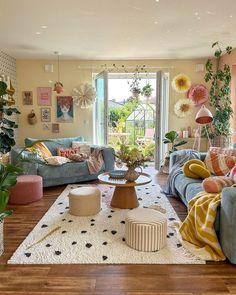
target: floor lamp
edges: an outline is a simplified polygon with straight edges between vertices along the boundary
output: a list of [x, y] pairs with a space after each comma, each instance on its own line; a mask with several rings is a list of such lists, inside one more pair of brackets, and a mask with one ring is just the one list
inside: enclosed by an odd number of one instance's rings
[[210, 146], [211, 146], [211, 142], [209, 136], [209, 134], [207, 130], [206, 125], [212, 122], [213, 120], [213, 116], [209, 109], [204, 106], [203, 104], [197, 113], [195, 118], [195, 122], [198, 123], [198, 127], [197, 131], [195, 135], [195, 141], [194, 139], [193, 149], [196, 150], [200, 151], [201, 141], [201, 137], [202, 127], [204, 127], [208, 139], [209, 145]]

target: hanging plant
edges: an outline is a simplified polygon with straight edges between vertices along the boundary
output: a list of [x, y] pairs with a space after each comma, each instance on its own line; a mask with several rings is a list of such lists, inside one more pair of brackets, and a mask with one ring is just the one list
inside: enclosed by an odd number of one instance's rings
[[86, 83], [81, 85], [77, 88], [74, 88], [72, 94], [73, 100], [75, 104], [76, 105], [81, 107], [82, 108], [87, 108], [91, 106], [94, 102], [96, 97], [96, 93], [94, 89], [91, 84]]
[[187, 116], [188, 115], [192, 114], [194, 105], [192, 101], [188, 99], [181, 99], [179, 100], [178, 100], [174, 107], [174, 111], [177, 116], [181, 118], [183, 118]]
[[184, 93], [188, 91], [191, 86], [191, 82], [188, 76], [183, 74], [178, 74], [180, 75], [175, 76], [172, 81], [172, 86], [175, 91], [179, 93]]
[[142, 95], [148, 98], [151, 96], [154, 89], [152, 87], [150, 83], [148, 83], [142, 88], [141, 95]]
[[196, 84], [198, 85], [193, 85], [189, 90], [187, 96], [188, 98], [192, 100], [195, 106], [199, 106], [203, 104], [208, 100], [209, 94], [207, 89], [204, 85], [200, 84]]
[[214, 55], [216, 59], [216, 70], [213, 69], [213, 59], [208, 59], [206, 63], [206, 69], [205, 82], [211, 82], [211, 86], [209, 94], [210, 100], [210, 105], [215, 108], [215, 113], [213, 119], [212, 126], [212, 130], [209, 130], [209, 134], [211, 138], [222, 135], [226, 137], [230, 135], [230, 120], [233, 114], [233, 110], [231, 105], [230, 86], [231, 77], [230, 68], [228, 64], [224, 64], [223, 66], [220, 66], [221, 57], [225, 54], [229, 55], [232, 50], [232, 46], [227, 46], [223, 51], [219, 45], [219, 41], [212, 44], [212, 48], [216, 48]]

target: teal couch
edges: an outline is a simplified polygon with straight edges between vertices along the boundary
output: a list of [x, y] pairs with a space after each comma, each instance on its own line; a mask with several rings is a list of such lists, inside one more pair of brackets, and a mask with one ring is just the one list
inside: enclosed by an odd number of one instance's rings
[[[90, 174], [88, 168], [86, 161], [80, 162], [72, 162], [64, 164], [60, 166], [43, 165], [35, 161], [27, 162], [20, 162], [25, 174], [36, 175], [42, 176], [43, 180], [43, 186], [46, 187], [54, 186], [72, 183], [77, 183], [87, 181], [95, 180], [99, 174], [108, 171], [114, 170], [114, 164], [115, 160], [114, 151], [111, 147], [103, 147], [102, 153], [104, 162], [102, 169], [96, 174]], [[44, 142], [47, 147], [51, 152], [53, 156], [57, 155], [57, 147], [66, 148], [71, 147], [73, 141], [79, 141], [83, 142], [83, 137], [72, 137], [70, 138], [65, 138], [51, 139], [51, 141], [46, 141]], [[13, 148], [11, 151], [11, 161], [14, 165], [19, 158], [19, 154], [22, 150], [22, 148]], [[24, 159], [32, 158], [32, 154], [26, 151], [21, 154]], [[31, 138], [25, 138], [25, 144], [29, 144], [36, 140]], [[97, 146], [92, 145], [92, 150]], [[33, 156], [36, 157], [36, 161], [38, 156]]]
[[[221, 205], [218, 209], [215, 224], [215, 229], [219, 239], [222, 248], [225, 255], [231, 263], [236, 264], [236, 187], [231, 187], [223, 189], [221, 199]], [[187, 207], [188, 203], [198, 192], [203, 191], [202, 184], [202, 180], [186, 177], [182, 172], [176, 176], [174, 185], [178, 195]], [[174, 167], [177, 156], [181, 155], [181, 151], [178, 151], [171, 154], [170, 161], [170, 171]], [[204, 160], [206, 153], [199, 153], [199, 159]]]

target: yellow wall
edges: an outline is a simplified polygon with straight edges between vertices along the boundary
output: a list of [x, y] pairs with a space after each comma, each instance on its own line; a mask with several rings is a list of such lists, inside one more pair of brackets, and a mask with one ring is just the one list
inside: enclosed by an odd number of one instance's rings
[[[49, 79], [54, 82], [57, 80], [57, 62], [48, 60], [17, 60], [18, 96], [18, 105], [21, 112], [19, 120], [19, 142], [22, 146], [25, 137], [44, 138], [48, 138], [65, 137], [81, 135], [88, 141], [92, 141], [93, 132], [92, 128], [93, 122], [93, 112], [92, 108], [88, 109], [80, 109], [74, 105], [74, 123], [60, 123], [60, 133], [54, 133], [42, 129], [43, 125], [40, 119], [40, 107], [37, 103], [37, 87], [53, 87], [53, 83], [49, 83]], [[138, 65], [154, 66], [163, 68], [170, 67], [162, 70], [170, 72], [170, 82], [176, 74], [183, 73], [188, 75], [193, 83], [204, 83], [204, 72], [196, 72], [195, 67], [197, 63], [205, 64], [205, 59], [194, 60], [169, 60], [115, 61], [94, 61], [60, 60], [60, 76], [65, 88], [63, 95], [71, 95], [72, 89], [82, 83], [88, 82], [92, 83], [92, 72], [98, 72], [103, 68], [100, 66], [106, 64], [110, 66], [115, 63], [118, 66], [123, 64], [127, 66]], [[180, 94], [175, 92], [170, 85], [170, 104], [169, 117], [169, 130], [177, 130], [184, 129], [188, 126], [196, 127], [194, 118], [198, 108], [195, 107], [194, 114], [182, 119], [175, 116], [173, 109], [175, 104], [178, 99], [186, 97], [186, 94]], [[33, 106], [22, 105], [22, 91], [33, 91]], [[56, 124], [56, 95], [53, 91], [52, 100], [51, 112], [52, 118], [52, 122]], [[27, 121], [27, 116], [33, 108], [38, 119], [37, 125], [30, 125]], [[54, 73], [46, 73], [44, 70], [44, 64], [54, 64]], [[150, 73], [156, 69], [149, 69]], [[97, 65], [97, 67], [89, 67], [93, 65]]]

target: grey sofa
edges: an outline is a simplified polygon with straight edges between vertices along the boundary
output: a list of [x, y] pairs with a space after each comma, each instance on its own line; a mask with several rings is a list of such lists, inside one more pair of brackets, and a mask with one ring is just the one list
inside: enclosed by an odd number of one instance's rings
[[[225, 255], [231, 263], [236, 264], [236, 187], [231, 187], [223, 189], [221, 199], [221, 205], [218, 209], [217, 215], [215, 223], [215, 229], [219, 239], [222, 248]], [[174, 185], [177, 192], [179, 196], [186, 206], [188, 206], [188, 201], [194, 197], [198, 192], [203, 191], [202, 185], [202, 181], [198, 179], [188, 178], [182, 173], [176, 176]], [[176, 156], [180, 155], [181, 151], [178, 151], [171, 154], [170, 161], [170, 173], [174, 163], [175, 165]], [[199, 153], [199, 159], [204, 160], [206, 153]]]
[[[80, 162], [72, 162], [64, 164], [60, 166], [43, 165], [37, 162], [39, 161], [23, 162], [20, 163], [24, 170], [25, 174], [35, 175], [39, 175], [43, 177], [43, 186], [46, 187], [55, 186], [65, 184], [87, 181], [95, 180], [99, 174], [106, 171], [110, 171], [114, 170], [114, 163], [115, 159], [114, 154], [114, 150], [109, 147], [103, 147], [102, 153], [104, 162], [102, 169], [96, 174], [90, 174], [88, 168], [86, 161]], [[56, 155], [56, 151], [58, 147], [63, 148], [63, 147], [67, 148], [72, 146], [72, 141], [79, 141], [83, 142], [83, 137], [72, 137], [70, 138], [66, 138], [50, 139], [52, 141], [44, 142], [48, 149], [51, 151], [52, 155]], [[14, 165], [18, 161], [19, 157], [19, 154], [22, 150], [22, 148], [13, 148], [11, 151], [11, 161]], [[32, 154], [26, 151], [24, 151], [21, 156], [25, 159], [32, 158]], [[25, 144], [29, 144], [36, 139], [26, 138], [25, 140]], [[97, 146], [93, 145], [92, 150]]]

